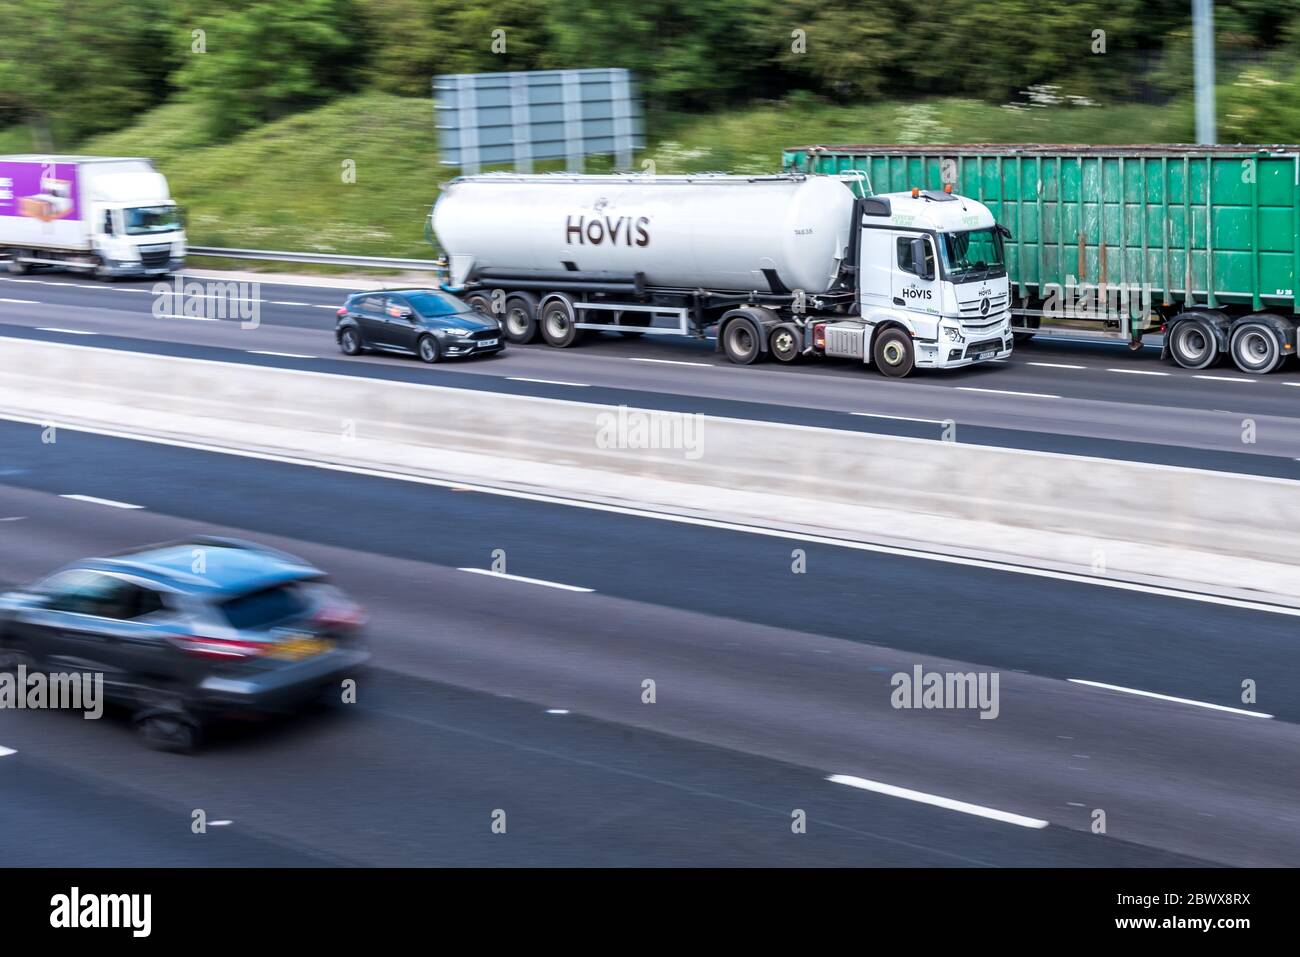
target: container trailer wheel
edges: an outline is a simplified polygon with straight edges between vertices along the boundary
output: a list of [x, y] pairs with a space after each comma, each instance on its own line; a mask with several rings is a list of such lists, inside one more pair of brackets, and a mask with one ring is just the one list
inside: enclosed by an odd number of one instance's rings
[[1240, 370], [1249, 374], [1261, 375], [1271, 373], [1281, 365], [1285, 356], [1285, 343], [1279, 331], [1267, 322], [1247, 319], [1236, 324], [1232, 332], [1230, 351], [1234, 362]]
[[536, 297], [529, 293], [513, 293], [505, 301], [505, 312], [502, 321], [505, 338], [514, 343], [525, 344], [536, 340], [538, 336], [537, 309], [538, 304]]
[[891, 328], [882, 332], [876, 337], [872, 350], [874, 363], [881, 373], [889, 377], [905, 377], [913, 371], [915, 359], [911, 338], [903, 329]]
[[567, 297], [557, 295], [547, 300], [542, 306], [539, 317], [539, 323], [542, 337], [548, 345], [559, 348], [570, 347], [579, 341], [580, 331], [577, 327], [575, 311]]
[[1191, 313], [1185, 317], [1175, 317], [1172, 330], [1168, 335], [1168, 348], [1177, 365], [1192, 370], [1201, 370], [1213, 366], [1220, 358], [1218, 339], [1211, 323], [1206, 317]]

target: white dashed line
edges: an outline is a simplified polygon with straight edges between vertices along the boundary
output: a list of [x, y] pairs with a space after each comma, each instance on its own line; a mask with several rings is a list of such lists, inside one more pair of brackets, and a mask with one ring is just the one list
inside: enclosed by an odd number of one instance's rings
[[906, 416], [881, 414], [862, 412], [853, 412], [849, 413], [854, 416], [878, 418], [883, 419], [915, 422], [929, 424], [944, 424], [945, 420], [937, 420]]
[[968, 391], [985, 393], [1027, 397], [1060, 399], [1062, 397], [1057, 395], [1025, 392], [974, 387], [955, 387], [960, 391]]
[[313, 359], [317, 358], [316, 356], [273, 351], [255, 350], [247, 350], [248, 354], [301, 359]]
[[1193, 378], [1210, 381], [1245, 383], [1254, 383], [1260, 380], [1249, 378], [1207, 375], [1194, 375]]
[[1169, 376], [1170, 372], [1145, 370], [1130, 369], [1112, 368], [1108, 368], [1106, 371], [1114, 373], [1123, 374], [1153, 376]]
[[1262, 718], [1274, 718], [1272, 714], [1242, 709], [1146, 691], [1081, 679], [1071, 678], [1069, 682], [1092, 687], [1114, 691], [1150, 698], [1236, 714]]
[[530, 584], [560, 589], [573, 592], [590, 593], [595, 590], [589, 588], [559, 583], [496, 572], [486, 569], [464, 567], [457, 570], [465, 572]]
[[71, 500], [101, 505], [123, 509], [143, 509], [143, 506], [106, 499], [92, 496], [77, 494], [61, 494], [59, 497]]
[[552, 715], [568, 715], [570, 712], [566, 709], [553, 708], [551, 709], [547, 709], [545, 713]]
[[157, 318], [174, 319], [185, 319], [197, 321], [219, 321], [216, 317], [202, 316], [192, 316], [177, 314], [158, 314]]
[[286, 306], [307, 307], [315, 304], [299, 302], [287, 301], [273, 301], [268, 301], [270, 304]]
[[0, 746], [0, 757], [16, 754], [17, 752], [16, 750], [2, 746]]
[[506, 377], [508, 380], [515, 381], [542, 384], [577, 387], [591, 387], [587, 384], [565, 381], [520, 377]]
[[0, 303], [19, 304], [41, 304], [39, 301], [13, 298], [0, 298]]
[[216, 821], [211, 821], [207, 822], [207, 826], [213, 827], [228, 826], [234, 823], [233, 820], [220, 820]]
[[713, 363], [676, 360], [672, 360], [652, 358], [629, 357], [629, 361], [686, 366], [707, 367], [713, 367]]
[[90, 331], [70, 329], [55, 327], [37, 327], [37, 331], [41, 331], [60, 334], [86, 336], [93, 336], [98, 334]]
[[1050, 823], [1046, 820], [1034, 818], [886, 784], [854, 776], [834, 774], [827, 777], [828, 781], [872, 792], [938, 807], [1028, 828], [1039, 829], [1046, 828]]
[[329, 309], [337, 312], [340, 307], [338, 305], [320, 304], [308, 304], [314, 308]]
[[1031, 361], [1024, 363], [1029, 366], [1075, 370], [1085, 370], [1091, 368], [1087, 366], [1061, 363], [1043, 362], [1035, 362]]

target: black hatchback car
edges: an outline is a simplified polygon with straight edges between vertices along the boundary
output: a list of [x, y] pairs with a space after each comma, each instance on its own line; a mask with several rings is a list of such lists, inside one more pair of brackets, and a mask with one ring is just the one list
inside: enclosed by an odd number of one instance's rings
[[337, 312], [336, 337], [340, 350], [351, 357], [369, 350], [417, 355], [425, 362], [433, 363], [445, 358], [499, 353], [505, 348], [499, 320], [469, 306], [455, 296], [436, 289], [401, 289], [352, 294]]
[[235, 539], [198, 537], [74, 563], [22, 590], [0, 595], [0, 654], [7, 668], [41, 672], [103, 674], [104, 697], [129, 705], [145, 743], [164, 750], [187, 751], [195, 747], [202, 724], [221, 715], [290, 711], [329, 690], [341, 697], [341, 680], [354, 676], [369, 657], [361, 635], [363, 610], [327, 581], [322, 571], [291, 555]]

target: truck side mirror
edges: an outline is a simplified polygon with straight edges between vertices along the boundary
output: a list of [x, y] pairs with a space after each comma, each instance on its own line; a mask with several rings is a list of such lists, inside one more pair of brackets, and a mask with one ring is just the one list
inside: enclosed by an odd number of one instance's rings
[[917, 276], [923, 280], [930, 280], [934, 278], [926, 257], [927, 245], [925, 238], [915, 238], [910, 241], [911, 256], [913, 268]]

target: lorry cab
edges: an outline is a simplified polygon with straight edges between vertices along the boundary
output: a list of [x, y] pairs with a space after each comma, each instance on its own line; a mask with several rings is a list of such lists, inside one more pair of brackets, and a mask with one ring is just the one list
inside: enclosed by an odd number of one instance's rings
[[984, 204], [948, 191], [914, 189], [909, 192], [883, 194], [863, 199], [859, 257], [859, 307], [866, 334], [857, 356], [876, 363], [885, 374], [904, 375], [915, 368], [953, 368], [1007, 356], [1012, 350], [1008, 281], [1003, 240], [1008, 234]]
[[153, 169], [127, 169], [101, 173], [89, 181], [89, 198], [92, 204], [93, 246], [99, 260], [98, 276], [144, 276], [164, 274], [181, 265], [186, 253], [182, 211], [170, 197], [165, 178]]

